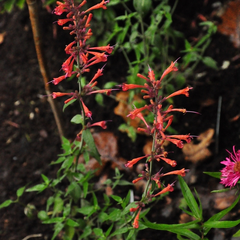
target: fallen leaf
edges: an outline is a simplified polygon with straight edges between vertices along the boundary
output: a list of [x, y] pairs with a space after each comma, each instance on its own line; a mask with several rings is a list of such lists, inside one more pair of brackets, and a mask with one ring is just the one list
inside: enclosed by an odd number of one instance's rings
[[237, 196], [231, 195], [230, 196], [226, 194], [225, 195], [221, 197], [217, 197], [213, 199], [214, 201], [214, 208], [220, 210], [226, 209], [227, 207], [231, 206], [234, 201], [235, 201], [236, 197]]
[[211, 144], [214, 133], [214, 129], [208, 129], [208, 130], [200, 134], [197, 138], [198, 141], [201, 141], [197, 144], [195, 144], [192, 142], [183, 145], [185, 146], [182, 149], [182, 151], [185, 157], [185, 160], [195, 163], [199, 161], [203, 160], [212, 155], [212, 154], [208, 148], [207, 147]]
[[185, 213], [182, 213], [180, 216], [179, 224], [180, 222], [180, 224], [185, 223], [187, 223], [194, 220], [195, 219], [191, 216]]
[[5, 35], [6, 37], [6, 32], [2, 32], [4, 33], [0, 33], [0, 43], [1, 45], [4, 41]]

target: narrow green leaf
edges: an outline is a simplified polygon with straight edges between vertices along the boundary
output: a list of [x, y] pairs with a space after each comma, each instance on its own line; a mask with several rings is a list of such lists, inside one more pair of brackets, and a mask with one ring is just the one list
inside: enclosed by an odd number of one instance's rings
[[122, 203], [123, 201], [121, 197], [116, 195], [111, 195], [112, 198], [119, 203]]
[[26, 187], [26, 186], [19, 188], [16, 193], [17, 197], [21, 197], [23, 194]]
[[216, 178], [220, 179], [221, 177], [221, 172], [203, 172], [203, 173]]
[[193, 216], [197, 219], [202, 219], [201, 212], [195, 199], [193, 195], [188, 186], [184, 180], [181, 176], [178, 176], [179, 182], [181, 187], [182, 193], [186, 201], [188, 206], [193, 214]]
[[94, 212], [95, 212], [94, 206], [87, 206], [77, 209], [77, 212], [81, 213], [85, 215], [88, 215]]
[[239, 230], [232, 236], [235, 237], [240, 237], [240, 230]]
[[63, 209], [63, 204], [64, 204], [63, 200], [59, 197], [56, 197], [54, 200], [53, 215], [54, 217], [57, 213], [61, 213]]
[[15, 0], [7, 0], [6, 2], [5, 0], [4, 6], [5, 10], [10, 13], [12, 10], [13, 9]]
[[116, 235], [126, 233], [130, 228], [129, 227], [126, 227], [118, 229], [111, 234], [110, 237], [112, 237]]
[[234, 227], [240, 223], [240, 220], [235, 220], [237, 221], [209, 221], [204, 223], [203, 226], [207, 228], [229, 228]]
[[86, 180], [83, 184], [83, 190], [84, 196], [83, 196], [85, 199], [88, 193], [88, 183]]
[[216, 70], [218, 70], [217, 63], [215, 60], [210, 57], [207, 56], [202, 58], [202, 62], [207, 66], [212, 68]]
[[64, 218], [62, 217], [54, 217], [56, 218], [52, 218], [44, 221], [41, 223], [46, 224], [59, 223], [63, 222]]
[[87, 130], [84, 130], [82, 134], [83, 138], [90, 150], [90, 154], [97, 160], [99, 164], [102, 164], [101, 161], [100, 155], [98, 151], [94, 142], [93, 136], [92, 135], [89, 129], [85, 129]]
[[44, 191], [47, 187], [46, 184], [42, 183], [43, 184], [39, 184], [27, 189], [26, 188], [26, 192], [31, 192], [36, 191], [40, 192]]
[[89, 225], [87, 226], [83, 229], [83, 234], [78, 238], [81, 239], [88, 239], [86, 237], [90, 235], [92, 232], [92, 230], [90, 226]]
[[6, 207], [8, 207], [12, 202], [13, 204], [13, 201], [9, 199], [9, 200], [4, 201], [0, 206], [0, 209]]
[[51, 239], [52, 240], [56, 239], [55, 238], [60, 232], [63, 228], [64, 226], [61, 222], [57, 222], [54, 227], [54, 231], [55, 230], [53, 235]]
[[50, 182], [50, 181], [47, 176], [46, 176], [43, 174], [41, 174], [41, 176], [47, 186], [49, 184]]
[[76, 101], [76, 99], [74, 99], [69, 102], [65, 104], [64, 103], [63, 109], [63, 113], [67, 107]]

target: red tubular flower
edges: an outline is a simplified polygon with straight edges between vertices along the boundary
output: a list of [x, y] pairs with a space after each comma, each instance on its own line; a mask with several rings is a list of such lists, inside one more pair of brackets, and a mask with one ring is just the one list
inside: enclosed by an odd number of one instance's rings
[[86, 117], [91, 118], [92, 114], [92, 112], [87, 108], [82, 99], [79, 100], [81, 101], [83, 108], [84, 112], [86, 116]]
[[58, 85], [57, 84], [67, 78], [66, 77], [65, 75], [63, 76], [61, 76], [57, 78], [53, 78], [52, 84], [53, 83], [54, 85]]
[[104, 1], [106, 0], [102, 0], [102, 2], [91, 7], [84, 12], [86, 13], [90, 11], [101, 8], [103, 9], [107, 9], [107, 7], [105, 6], [109, 1], [110, 0]]
[[89, 126], [89, 127], [98, 126], [103, 128], [104, 129], [108, 128], [107, 127], [106, 123], [108, 122], [106, 121], [101, 121], [99, 122], [94, 123], [90, 125]]
[[172, 184], [168, 184], [168, 186], [166, 187], [161, 191], [153, 196], [154, 197], [158, 196], [167, 192], [171, 192], [175, 189], [171, 186], [173, 186], [173, 182]]
[[169, 141], [176, 145], [178, 148], [183, 148], [183, 142], [181, 140], [175, 139], [171, 139], [170, 136], [165, 139], [165, 140]]
[[171, 138], [176, 138], [182, 140], [184, 140], [188, 143], [190, 143], [192, 139], [192, 135], [191, 137], [189, 133], [188, 135], [173, 135], [167, 136]]
[[150, 80], [141, 74], [139, 72], [137, 75], [138, 77], [143, 79], [147, 81], [148, 81]]
[[73, 19], [60, 19], [56, 22], [59, 23], [57, 24], [61, 26], [70, 21], [73, 21]]
[[[144, 177], [143, 176], [138, 178], [133, 180], [132, 183], [134, 184], [143, 179]], [[130, 209], [130, 211], [131, 211], [131, 210]]]
[[66, 104], [72, 100], [77, 98], [74, 96], [64, 101], [65, 105]]
[[192, 87], [188, 88], [190, 87], [186, 87], [186, 88], [179, 90], [171, 94], [167, 97], [164, 99], [169, 99], [170, 98], [178, 95], [182, 95], [182, 94], [186, 96], [187, 97], [189, 97], [189, 90], [193, 88]]
[[85, 67], [88, 67], [95, 64], [102, 62], [106, 62], [107, 60], [108, 55], [107, 55], [104, 53], [100, 53], [100, 54], [95, 56], [87, 61], [92, 63], [87, 64]]
[[179, 175], [183, 177], [187, 174], [186, 173], [187, 169], [186, 171], [184, 167], [183, 169], [179, 170], [172, 171], [162, 175], [162, 176], [173, 175]]
[[161, 159], [171, 166], [174, 167], [177, 165], [176, 161], [170, 159], [160, 156], [155, 156]]
[[103, 75], [102, 71], [103, 73], [103, 68], [99, 69], [98, 68], [97, 72], [88, 84], [89, 85], [93, 83], [97, 78]]
[[144, 110], [149, 108], [149, 106], [148, 105], [144, 105], [146, 106], [137, 109], [137, 108], [130, 112], [131, 113], [126, 116], [129, 117], [132, 119], [134, 119], [137, 115], [139, 113]]
[[106, 52], [110, 54], [111, 54], [114, 48], [112, 45], [111, 47], [109, 43], [107, 46], [94, 47], [88, 48], [91, 50], [97, 50]]
[[149, 66], [148, 68], [148, 76], [150, 80], [152, 83], [155, 82], [155, 75], [153, 71]]
[[135, 207], [137, 208], [130, 208], [130, 212], [134, 212], [138, 210], [139, 208], [139, 206]]
[[130, 89], [140, 88], [144, 88], [146, 87], [142, 85], [132, 84], [127, 84], [123, 83], [122, 86], [122, 90], [125, 91], [129, 90]]
[[170, 66], [164, 71], [160, 79], [159, 83], [160, 85], [160, 83], [164, 77], [168, 74], [173, 71], [177, 71], [179, 70], [175, 67], [175, 63], [176, 63], [178, 59], [173, 62], [171, 62]]
[[134, 220], [133, 224], [133, 228], [136, 228], [136, 230], [139, 226], [139, 218], [141, 210], [141, 208], [139, 208], [138, 212]]
[[76, 42], [77, 41], [74, 41], [72, 42], [65, 47], [65, 50], [66, 54], [71, 54], [71, 51], [70, 51], [72, 47]]
[[61, 1], [57, 1], [56, 4], [58, 5], [54, 10], [54, 14], [59, 15], [60, 15], [64, 12], [68, 12], [68, 9], [65, 9], [69, 7], [69, 4], [60, 2]]
[[85, 25], [86, 29], [88, 27], [90, 27], [90, 22], [92, 18], [93, 14], [91, 12], [88, 16], [88, 17], [86, 21]]
[[131, 167], [139, 161], [144, 158], [148, 157], [150, 155], [146, 155], [141, 157], [140, 157], [132, 159], [133, 160], [126, 162], [128, 163], [124, 165], [127, 167]]
[[69, 95], [73, 95], [75, 93], [67, 93], [57, 92], [53, 92], [52, 95], [53, 99], [57, 98], [58, 97]]

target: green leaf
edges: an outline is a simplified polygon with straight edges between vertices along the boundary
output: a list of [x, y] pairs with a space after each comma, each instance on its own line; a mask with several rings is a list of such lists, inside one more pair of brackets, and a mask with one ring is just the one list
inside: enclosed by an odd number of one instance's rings
[[45, 220], [49, 219], [49, 217], [47, 213], [48, 212], [41, 210], [43, 211], [39, 211], [38, 213], [38, 217], [41, 221], [45, 221]]
[[42, 183], [43, 184], [39, 184], [27, 189], [26, 192], [31, 192], [36, 191], [40, 192], [44, 191], [47, 187], [46, 184]]
[[104, 237], [103, 230], [100, 228], [94, 228], [93, 231], [94, 232], [96, 236], [104, 238], [102, 237]]
[[83, 234], [78, 238], [81, 239], [88, 239], [86, 237], [90, 235], [92, 232], [92, 230], [90, 226], [89, 225], [87, 226], [83, 229]]
[[8, 207], [12, 202], [13, 204], [13, 201], [9, 199], [9, 200], [4, 201], [0, 206], [0, 209], [6, 207]]
[[110, 237], [114, 237], [113, 236], [125, 233], [128, 231], [129, 231], [130, 228], [129, 227], [126, 227], [118, 229], [111, 234]]
[[63, 204], [64, 204], [63, 200], [59, 197], [56, 197], [54, 200], [53, 215], [54, 216], [57, 214], [62, 212], [63, 208]]
[[118, 127], [118, 131], [119, 130], [122, 132], [126, 132], [128, 136], [132, 141], [133, 142], [135, 142], [137, 136], [135, 128], [126, 124], [122, 124]]
[[217, 63], [215, 60], [210, 57], [207, 56], [202, 58], [202, 62], [207, 66], [212, 68], [216, 70], [218, 70]]
[[83, 120], [82, 115], [78, 114], [76, 115], [71, 119], [71, 123], [78, 124], [82, 124], [83, 122]]
[[17, 0], [16, 5], [21, 9], [23, 9], [24, 8], [25, 0]]
[[103, 222], [108, 220], [108, 214], [104, 212], [100, 212], [98, 215], [98, 220], [100, 223], [104, 223]]
[[55, 162], [51, 162], [51, 165], [57, 164], [63, 162], [65, 159], [65, 157], [61, 156], [63, 157], [59, 157]]
[[205, 236], [209, 231], [212, 228], [210, 227], [206, 227], [207, 225], [205, 227], [205, 224], [208, 224], [208, 222], [212, 222], [217, 221], [221, 219], [223, 217], [230, 211], [235, 207], [238, 202], [240, 198], [240, 194], [238, 197], [231, 206], [218, 213], [214, 215], [204, 223], [204, 228], [203, 227], [204, 233]]
[[63, 113], [67, 107], [76, 101], [76, 99], [74, 99], [69, 102], [65, 104], [64, 103], [63, 109]]
[[102, 164], [101, 161], [100, 155], [98, 151], [94, 142], [93, 136], [92, 135], [89, 129], [85, 129], [87, 130], [84, 130], [82, 134], [83, 138], [90, 150], [90, 154], [97, 160], [100, 165]]
[[117, 85], [119, 83], [112, 81], [105, 83], [103, 87], [105, 89], [110, 89]]
[[234, 227], [240, 223], [240, 220], [235, 220], [237, 221], [208, 221], [203, 224], [204, 227], [209, 228], [229, 228]]
[[216, 178], [220, 179], [221, 177], [221, 172], [203, 172], [203, 173]]
[[60, 232], [63, 228], [64, 226], [61, 222], [57, 222], [54, 227], [54, 231], [55, 230], [52, 238], [51, 239], [51, 240], [55, 239], [55, 238]]
[[75, 156], [70, 156], [66, 158], [61, 167], [63, 169], [69, 169], [72, 165], [75, 158]]
[[231, 190], [231, 188], [223, 188], [225, 189], [215, 190], [211, 191], [211, 193], [219, 193], [226, 192]]
[[146, 15], [150, 10], [152, 6], [152, 1], [146, 0], [134, 0], [133, 3], [133, 5], [137, 12], [143, 15]]
[[119, 203], [122, 203], [123, 201], [121, 197], [120, 196], [112, 195], [111, 196], [112, 198]]
[[98, 92], [95, 96], [95, 98], [96, 102], [101, 106], [104, 106], [104, 100], [103, 102], [104, 98], [103, 100], [103, 95], [99, 93]]
[[201, 210], [200, 210], [196, 201], [193, 195], [188, 186], [184, 180], [181, 176], [178, 176], [179, 181], [181, 188], [182, 193], [187, 203], [187, 204], [191, 211], [193, 215], [196, 219], [202, 219]]
[[8, 0], [6, 1], [5, 1], [4, 5], [4, 9], [8, 12], [10, 13], [12, 10], [13, 9], [15, 0]]
[[95, 213], [95, 209], [94, 206], [84, 206], [84, 207], [77, 209], [77, 212], [81, 213], [85, 215], [89, 215], [93, 213], [94, 211]]
[[112, 221], [116, 221], [120, 219], [121, 217], [121, 210], [119, 209], [114, 209], [109, 215], [109, 220]]
[[54, 217], [56, 218], [52, 218], [44, 221], [41, 223], [45, 224], [60, 223], [64, 221], [64, 218], [62, 217]]
[[232, 236], [235, 237], [240, 237], [240, 230], [239, 230]]
[[77, 227], [80, 225], [78, 223], [73, 220], [69, 218], [68, 218], [66, 222], [66, 225], [73, 227]]
[[47, 176], [46, 176], [43, 174], [41, 174], [41, 176], [43, 179], [46, 185], [47, 185], [51, 182], [50, 181]]
[[17, 197], [21, 197], [23, 194], [26, 187], [26, 186], [19, 188], [16, 193]]

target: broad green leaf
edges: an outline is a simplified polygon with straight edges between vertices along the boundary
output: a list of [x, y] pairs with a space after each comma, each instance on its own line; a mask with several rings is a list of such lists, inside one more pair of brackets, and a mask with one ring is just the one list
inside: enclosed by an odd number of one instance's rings
[[53, 215], [54, 216], [57, 214], [62, 212], [63, 208], [63, 204], [64, 204], [63, 200], [59, 197], [56, 197], [54, 200]]
[[76, 115], [71, 119], [71, 123], [78, 124], [82, 124], [83, 122], [83, 120], [82, 115], [78, 114]]
[[15, 0], [6, 0], [4, 4], [4, 7], [6, 11], [10, 13], [12, 10], [13, 9]]
[[76, 210], [78, 211], [77, 212], [81, 213], [85, 215], [88, 215], [94, 212], [95, 212], [94, 206], [85, 206]]
[[143, 15], [147, 14], [150, 10], [152, 6], [152, 1], [146, 0], [133, 0], [133, 5], [137, 12]]
[[203, 173], [216, 178], [220, 179], [221, 177], [221, 172], [203, 172]]
[[51, 165], [60, 163], [64, 161], [65, 159], [65, 157], [61, 156], [63, 157], [59, 157], [55, 162], [51, 162]]
[[84, 130], [82, 134], [83, 138], [90, 150], [90, 154], [97, 160], [99, 164], [102, 164], [101, 161], [100, 155], [98, 151], [94, 142], [93, 136], [92, 135], [89, 129], [85, 129], [87, 130]]
[[112, 198], [119, 203], [122, 203], [123, 201], [121, 197], [116, 195], [111, 195]]
[[78, 223], [73, 220], [69, 218], [68, 218], [65, 224], [72, 227], [77, 227], [80, 225]]
[[122, 124], [118, 127], [118, 131], [119, 130], [122, 132], [126, 132], [128, 136], [132, 141], [133, 142], [135, 142], [137, 136], [135, 128], [126, 124]]
[[72, 153], [71, 144], [69, 140], [64, 137], [62, 137], [62, 148], [65, 152], [67, 154], [71, 154]]
[[109, 220], [112, 221], [116, 221], [120, 219], [121, 217], [121, 210], [119, 209], [114, 209], [109, 215]]
[[202, 62], [207, 66], [212, 68], [216, 70], [218, 70], [217, 63], [215, 60], [210, 57], [207, 56], [202, 58]]
[[94, 192], [92, 192], [93, 202], [93, 204], [95, 208], [96, 209], [100, 208], [99, 207], [97, 198]]
[[45, 221], [45, 220], [49, 219], [49, 217], [47, 213], [48, 212], [41, 210], [43, 211], [39, 211], [38, 213], [38, 217], [41, 221]]
[[25, 0], [17, 0], [16, 5], [21, 9], [23, 9], [24, 8]]
[[103, 87], [105, 89], [110, 89], [117, 85], [119, 83], [112, 81], [105, 83]]
[[92, 232], [92, 230], [90, 226], [89, 225], [87, 226], [83, 229], [83, 234], [78, 238], [81, 239], [88, 239], [86, 237], [90, 235]]
[[103, 237], [104, 237], [103, 230], [100, 228], [94, 228], [93, 231], [94, 232], [96, 236]]
[[187, 204], [191, 211], [193, 215], [196, 219], [202, 219], [201, 210], [200, 210], [196, 201], [193, 195], [188, 186], [184, 180], [181, 176], [178, 176], [179, 181], [181, 188], [182, 193], [187, 203]]
[[16, 193], [17, 197], [21, 197], [24, 192], [24, 191], [26, 187], [26, 186], [19, 188]]
[[108, 220], [108, 214], [105, 212], [100, 212], [98, 215], [98, 220], [101, 224], [102, 223], [107, 220]]
[[47, 186], [49, 184], [50, 182], [50, 181], [47, 176], [46, 176], [43, 174], [41, 174], [41, 176]]
[[75, 156], [70, 156], [66, 158], [61, 167], [63, 169], [69, 169], [72, 165], [75, 158]]
[[4, 201], [0, 206], [0, 209], [6, 207], [8, 207], [12, 202], [13, 204], [13, 201], [9, 199], [9, 200]]

